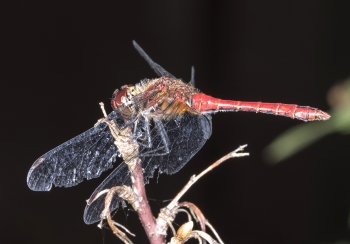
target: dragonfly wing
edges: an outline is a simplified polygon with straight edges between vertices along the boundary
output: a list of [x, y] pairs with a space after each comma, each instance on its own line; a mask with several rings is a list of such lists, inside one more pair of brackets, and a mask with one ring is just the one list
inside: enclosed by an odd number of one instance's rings
[[158, 76], [165, 76], [173, 78], [177, 78], [172, 75], [172, 74], [167, 71], [162, 67], [158, 64], [153, 61], [146, 53], [136, 42], [137, 41], [133, 41], [133, 44], [135, 48], [139, 53], [146, 61], [155, 72]]
[[[92, 224], [101, 220], [100, 215], [105, 205], [104, 201], [106, 195], [103, 195], [96, 199], [95, 198], [97, 194], [104, 190], [109, 189], [116, 186], [122, 186], [124, 185], [131, 186], [131, 181], [129, 168], [125, 162], [123, 162], [116, 168], [113, 171], [95, 190], [88, 200], [84, 213], [84, 222], [87, 224]], [[124, 208], [126, 206], [125, 201], [116, 194], [114, 194], [110, 206], [110, 210], [111, 212], [118, 208], [121, 203]], [[127, 126], [131, 126], [131, 130], [135, 131], [135, 139], [140, 134], [146, 122], [143, 118], [138, 120], [137, 126], [138, 127], [134, 128], [134, 122]], [[139, 156], [139, 150], [137, 149], [129, 155], [130, 160], [135, 158]]]
[[188, 85], [193, 86], [191, 87], [195, 87], [195, 77], [194, 79], [195, 75], [195, 70], [193, 65], [191, 68], [191, 79], [188, 83]]
[[[198, 151], [204, 144], [211, 134], [212, 125], [210, 116], [199, 115], [195, 115], [187, 113], [175, 120], [162, 120], [169, 139], [169, 153], [163, 156], [159, 156], [160, 151], [156, 149], [164, 146], [164, 142], [158, 128], [154, 127], [151, 131], [150, 135], [152, 140], [152, 147], [140, 146], [139, 152], [135, 152], [135, 156], [139, 153], [144, 171], [145, 184], [149, 183], [147, 179], [153, 177], [155, 169], [159, 167], [161, 173], [173, 174], [179, 171]], [[92, 201], [98, 193], [106, 189], [109, 189], [115, 186], [119, 186], [126, 185], [131, 186], [130, 173], [126, 164], [122, 163], [99, 185], [91, 196], [89, 201], [93, 203], [88, 203], [84, 212], [84, 220], [86, 224], [92, 224], [101, 220], [100, 215], [104, 207], [105, 194], [94, 201]], [[125, 202], [115, 194], [111, 202], [110, 209], [111, 212], [118, 208], [120, 205], [125, 206]], [[147, 154], [151, 156], [142, 157]]]
[[[93, 201], [92, 201], [98, 193], [105, 189], [109, 189], [115, 186], [119, 186], [126, 185], [131, 186], [130, 173], [127, 165], [123, 162], [99, 185], [91, 196], [85, 209], [84, 214], [84, 222], [87, 224], [92, 224], [101, 220], [100, 215], [103, 209], [104, 209], [104, 205], [105, 195], [102, 196]], [[114, 194], [110, 207], [110, 210], [113, 211], [121, 204], [125, 207], [125, 203], [123, 199], [119, 198], [117, 194]]]
[[[114, 144], [114, 140], [107, 125], [104, 123], [100, 123], [94, 127], [64, 143], [48, 152], [35, 161], [30, 170], [27, 177], [27, 183], [30, 189], [37, 191], [49, 191], [53, 185], [58, 186], [70, 187], [78, 184], [83, 181], [84, 178], [89, 179], [99, 177], [102, 172], [112, 167], [118, 154], [118, 150]], [[116, 120], [120, 118], [119, 114], [114, 111], [108, 115], [108, 118]]]
[[[136, 131], [134, 135], [137, 141], [143, 138], [143, 143], [139, 143], [139, 148], [130, 154], [130, 158], [140, 157], [144, 175], [145, 184], [147, 184], [149, 178], [153, 177], [154, 172], [158, 167], [160, 173], [174, 174], [180, 170], [198, 151], [205, 143], [207, 139], [211, 136], [212, 124], [210, 115], [205, 115], [188, 112], [179, 115], [175, 118], [165, 112], [163, 116], [149, 124], [149, 120], [142, 116], [138, 120], [136, 129], [133, 122], [131, 125], [133, 131]], [[101, 191], [117, 186], [127, 185], [131, 187], [130, 173], [126, 164], [122, 163], [99, 185], [90, 198], [84, 212], [84, 220], [86, 224], [91, 224], [100, 220], [100, 215], [104, 207], [105, 194], [94, 201], [94, 197]], [[120, 203], [125, 204], [123, 200], [114, 194], [109, 211], [113, 211], [119, 207]], [[172, 112], [180, 114], [181, 106], [171, 109]], [[146, 134], [148, 126], [152, 126], [150, 132]], [[151, 145], [147, 143], [150, 139]]]
[[[159, 172], [162, 173], [173, 174], [179, 171], [202, 147], [211, 135], [212, 128], [211, 117], [206, 115], [196, 114], [192, 114], [187, 112], [184, 114], [179, 116], [174, 120], [162, 120], [168, 137], [170, 141], [170, 145], [168, 145], [169, 153], [163, 156], [150, 156], [142, 157], [142, 167], [144, 168], [145, 178], [152, 177], [155, 169], [159, 167]], [[151, 131], [152, 142], [152, 146], [156, 148], [162, 146], [163, 142], [159, 133], [155, 129]], [[140, 154], [151, 149], [142, 147], [140, 149]]]

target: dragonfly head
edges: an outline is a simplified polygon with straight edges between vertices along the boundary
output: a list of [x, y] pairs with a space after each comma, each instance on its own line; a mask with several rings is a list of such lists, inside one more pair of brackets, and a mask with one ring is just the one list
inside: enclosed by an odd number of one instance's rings
[[131, 104], [132, 102], [132, 97], [135, 96], [135, 86], [133, 85], [125, 85], [121, 87], [121, 90], [118, 90], [118, 89], [114, 91], [113, 96], [111, 103], [113, 109], [117, 109], [121, 107], [122, 106], [127, 106]]

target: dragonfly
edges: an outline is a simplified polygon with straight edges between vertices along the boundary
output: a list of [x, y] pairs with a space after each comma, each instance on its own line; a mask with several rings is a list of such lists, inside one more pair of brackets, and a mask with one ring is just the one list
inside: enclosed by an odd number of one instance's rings
[[[200, 92], [194, 85], [194, 70], [192, 66], [191, 80], [187, 83], [177, 78], [151, 59], [137, 43], [133, 41], [134, 47], [160, 78], [142, 80], [139, 84], [132, 85], [125, 85], [114, 91], [111, 103], [113, 111], [92, 128], [62, 144], [41, 156], [34, 163], [30, 169], [27, 178], [28, 187], [35, 191], [49, 191], [53, 185], [59, 187], [69, 187], [77, 185], [85, 179], [97, 178], [106, 170], [113, 168], [118, 157], [122, 157], [124, 162], [119, 164], [96, 189], [88, 200], [84, 213], [84, 220], [86, 224], [92, 224], [101, 220], [101, 213], [104, 208], [104, 200], [103, 196], [96, 198], [98, 193], [115, 186], [131, 186], [130, 170], [127, 165], [128, 161], [139, 157], [143, 170], [145, 185], [152, 176], [157, 168], [159, 173], [174, 174], [184, 167], [193, 156], [201, 149], [212, 133], [212, 114], [224, 111], [244, 111], [277, 115], [305, 121], [328, 120], [330, 115], [316, 108], [294, 104], [251, 102], [218, 99]], [[125, 201], [114, 194], [110, 207], [112, 212], [121, 206], [126, 207]], [[119, 137], [122, 144], [117, 144], [108, 124], [103, 121], [112, 121], [120, 132]], [[125, 149], [129, 144], [138, 145], [125, 155]]]

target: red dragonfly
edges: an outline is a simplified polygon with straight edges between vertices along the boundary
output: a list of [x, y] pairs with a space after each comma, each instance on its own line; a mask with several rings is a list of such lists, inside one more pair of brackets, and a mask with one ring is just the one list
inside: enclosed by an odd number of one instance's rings
[[[68, 187], [76, 185], [85, 178], [89, 179], [99, 177], [102, 172], [112, 167], [118, 156], [122, 156], [125, 162], [119, 165], [101, 184], [94, 192], [88, 202], [84, 215], [85, 223], [90, 224], [99, 221], [104, 204], [103, 196], [95, 199], [97, 194], [106, 189], [120, 185], [131, 185], [130, 173], [126, 163], [135, 158], [139, 158], [143, 169], [146, 182], [153, 174], [157, 167], [160, 173], [175, 174], [199, 151], [211, 134], [211, 114], [221, 111], [244, 111], [271, 114], [288, 117], [305, 121], [326, 120], [330, 118], [328, 114], [318, 109], [307, 106], [301, 106], [293, 104], [253, 102], [248, 102], [218, 99], [204, 94], [194, 87], [194, 70], [192, 69], [191, 81], [186, 83], [176, 78], [149, 57], [136, 42], [133, 42], [135, 48], [154, 70], [160, 78], [150, 80], [146, 79], [135, 85], [127, 85], [114, 92], [111, 103], [114, 111], [108, 115], [106, 119], [113, 122], [119, 128], [118, 141], [114, 138], [107, 124], [102, 122], [85, 132], [55, 148], [42, 156], [34, 162], [28, 174], [27, 179], [28, 186], [33, 190], [40, 191], [47, 191], [51, 189], [52, 185]], [[124, 205], [124, 201], [115, 195], [110, 206], [111, 210], [116, 209], [120, 204]], [[136, 148], [128, 148], [133, 142], [137, 142]]]

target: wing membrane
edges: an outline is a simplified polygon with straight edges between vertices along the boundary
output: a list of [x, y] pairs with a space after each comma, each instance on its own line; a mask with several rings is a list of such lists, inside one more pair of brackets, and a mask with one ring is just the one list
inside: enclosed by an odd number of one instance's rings
[[[174, 120], [170, 120], [165, 118], [161, 121], [164, 125], [167, 135], [170, 140], [169, 153], [165, 155], [159, 156], [158, 148], [163, 146], [163, 141], [157, 127], [152, 128], [150, 135], [152, 142], [152, 147], [140, 146], [139, 153], [144, 171], [144, 176], [145, 184], [149, 183], [147, 179], [153, 177], [154, 172], [158, 167], [160, 173], [174, 174], [180, 170], [198, 151], [205, 143], [211, 134], [211, 118], [203, 115], [195, 115], [188, 112]], [[91, 201], [97, 193], [115, 186], [119, 186], [126, 185], [131, 186], [130, 173], [126, 164], [122, 163], [98, 186], [90, 198]], [[100, 198], [87, 205], [84, 212], [84, 220], [86, 224], [92, 224], [100, 220], [100, 215], [104, 207], [104, 196], [101, 196]], [[125, 205], [124, 201], [116, 195], [114, 195], [110, 208], [112, 212], [121, 204]], [[152, 151], [153, 155], [148, 153]], [[148, 156], [141, 156], [143, 155], [150, 155]]]
[[[27, 177], [27, 182], [30, 189], [37, 191], [48, 191], [51, 189], [52, 185], [68, 187], [76, 185], [83, 181], [84, 178], [89, 179], [99, 177], [102, 172], [112, 167], [118, 154], [118, 151], [114, 144], [114, 140], [107, 125], [105, 123], [101, 123], [96, 126], [77, 136], [55, 148], [43, 155], [35, 161], [30, 170]], [[108, 118], [116, 120], [120, 118], [120, 115], [114, 111], [108, 115]]]

